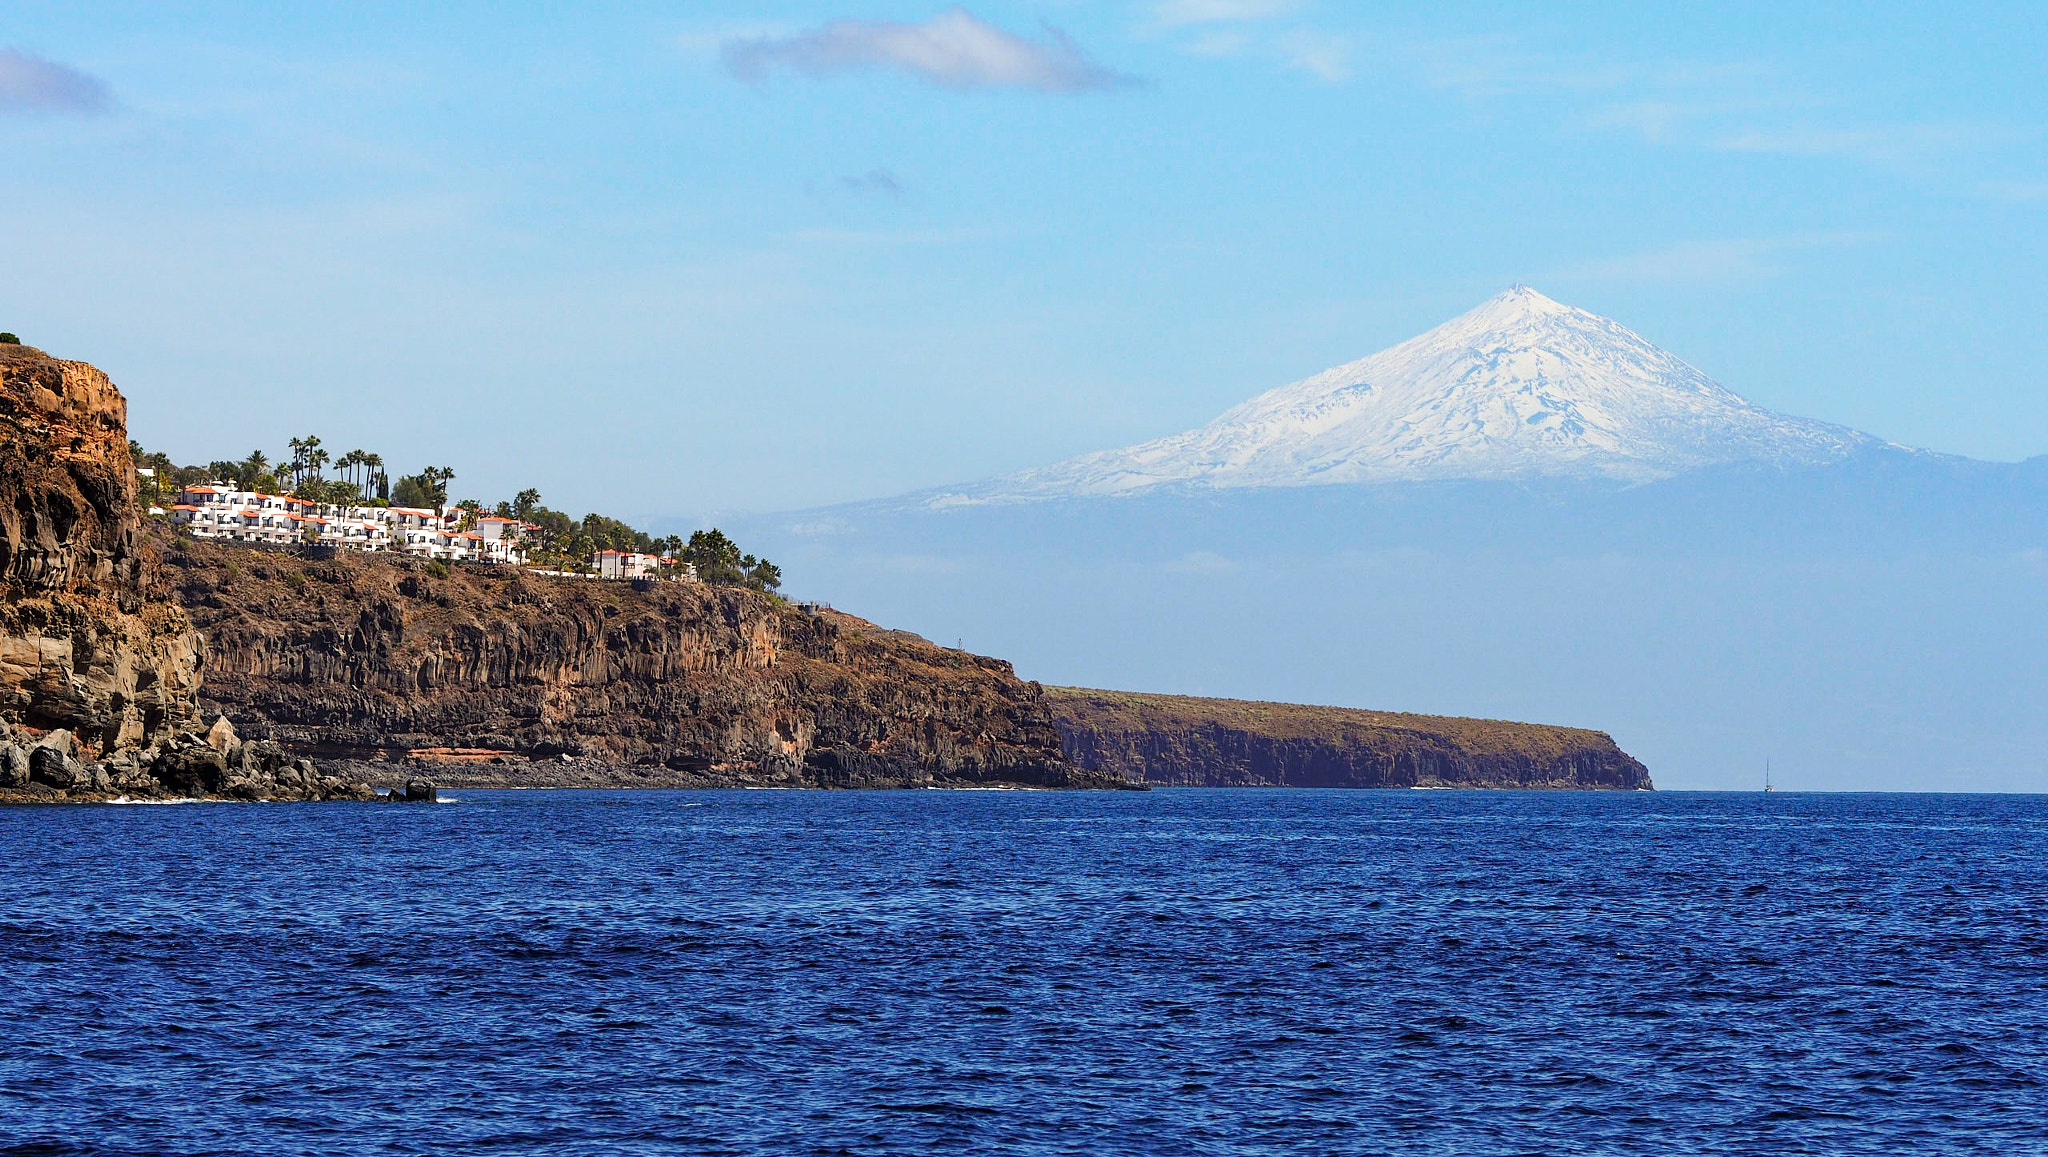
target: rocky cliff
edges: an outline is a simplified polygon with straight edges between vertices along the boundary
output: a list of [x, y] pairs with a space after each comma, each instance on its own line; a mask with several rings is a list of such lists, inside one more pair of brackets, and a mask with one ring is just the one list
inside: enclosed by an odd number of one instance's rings
[[159, 540], [176, 595], [208, 642], [204, 707], [229, 715], [243, 731], [324, 760], [359, 760], [396, 778], [408, 766], [430, 763], [440, 784], [695, 786], [721, 784], [837, 786], [1116, 786], [1115, 777], [1082, 773], [1063, 757], [1057, 730], [1038, 686], [1018, 679], [1007, 662], [944, 648], [831, 610], [810, 613], [751, 591], [690, 584], [629, 584], [553, 578], [502, 568], [434, 567], [400, 556], [346, 552], [324, 559], [195, 541], [162, 530]]
[[180, 609], [162, 599], [156, 575], [139, 533], [142, 520], [127, 439], [125, 400], [103, 373], [85, 363], [58, 360], [30, 347], [0, 345], [0, 718], [29, 729], [67, 729], [87, 757], [146, 744], [196, 720], [201, 644]]
[[1046, 693], [1069, 758], [1082, 768], [1151, 784], [1193, 786], [1412, 787], [1650, 789], [1648, 770], [1603, 733], [1562, 727], [1309, 706], [1048, 687]]
[[126, 402], [104, 373], [85, 363], [58, 360], [30, 347], [0, 344], [0, 802], [84, 800], [115, 797], [215, 796], [256, 799], [368, 798], [369, 786], [322, 774], [269, 743], [242, 743], [226, 725], [198, 735], [202, 640], [166, 588], [144, 535], [126, 429]]

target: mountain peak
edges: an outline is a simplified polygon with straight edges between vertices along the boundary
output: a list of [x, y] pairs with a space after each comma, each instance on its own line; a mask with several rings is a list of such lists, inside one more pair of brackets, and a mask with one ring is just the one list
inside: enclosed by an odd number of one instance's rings
[[1255, 397], [1200, 428], [1127, 448], [1096, 453], [997, 482], [989, 491], [1014, 497], [1127, 493], [1170, 484], [1236, 488], [1416, 480], [1602, 477], [1628, 482], [1651, 481], [1707, 465], [1748, 461], [1790, 466], [1834, 461], [1881, 442], [1854, 430], [1777, 414], [1755, 405], [1610, 319], [1556, 301], [1519, 283], [1448, 322], [1386, 350]]
[[1589, 319], [1598, 317], [1563, 304], [1524, 284], [1518, 283], [1488, 299], [1480, 305], [1447, 325], [1458, 325], [1462, 328], [1485, 328], [1524, 320], [1580, 314]]

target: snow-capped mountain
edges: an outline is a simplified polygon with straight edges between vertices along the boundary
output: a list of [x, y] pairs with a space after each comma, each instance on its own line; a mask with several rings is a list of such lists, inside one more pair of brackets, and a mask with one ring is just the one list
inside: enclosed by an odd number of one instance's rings
[[1441, 326], [1384, 351], [1256, 397], [1200, 428], [1122, 449], [1099, 452], [1006, 478], [951, 501], [1132, 493], [1166, 485], [1237, 488], [1449, 479], [1605, 478], [1634, 483], [1658, 480], [1702, 466], [1742, 461], [1801, 466], [1832, 462], [1886, 443], [1853, 429], [1781, 415], [1753, 404], [1614, 321], [1568, 306], [1520, 284]]

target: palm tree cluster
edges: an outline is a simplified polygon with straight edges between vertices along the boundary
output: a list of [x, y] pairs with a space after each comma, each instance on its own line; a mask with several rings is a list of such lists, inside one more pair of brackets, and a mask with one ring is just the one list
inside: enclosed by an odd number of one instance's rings
[[[433, 465], [395, 479], [387, 476], [381, 456], [356, 448], [333, 458], [316, 435], [289, 439], [289, 459], [274, 462], [260, 449], [239, 461], [214, 461], [204, 465], [177, 466], [166, 453], [146, 451], [138, 442], [129, 442], [136, 466], [153, 472], [142, 479], [145, 498], [158, 505], [185, 486], [218, 480], [261, 493], [285, 493], [323, 503], [382, 505], [447, 510], [449, 483], [457, 476], [451, 467]], [[617, 519], [592, 512], [579, 519], [544, 506], [539, 490], [530, 488], [492, 506], [471, 498], [453, 505], [467, 512], [465, 527], [488, 512], [529, 525], [529, 561], [566, 569], [589, 569], [598, 551], [613, 550], [661, 555], [674, 561], [675, 569], [693, 565], [701, 581], [773, 592], [782, 582], [777, 565], [744, 552], [718, 529], [696, 531], [686, 539], [674, 534], [658, 538]], [[325, 477], [330, 465], [338, 477]]]
[[[182, 486], [223, 480], [238, 488], [263, 493], [285, 494], [331, 504], [389, 505], [394, 484], [385, 471], [382, 455], [356, 448], [334, 457], [316, 434], [288, 439], [288, 457], [275, 461], [259, 448], [240, 460], [216, 460], [203, 465], [177, 466], [167, 454], [147, 451], [135, 442], [129, 443], [138, 467], [152, 470], [150, 498], [159, 500]], [[444, 485], [454, 471], [429, 467], [426, 473]], [[327, 476], [331, 466], [336, 476]]]

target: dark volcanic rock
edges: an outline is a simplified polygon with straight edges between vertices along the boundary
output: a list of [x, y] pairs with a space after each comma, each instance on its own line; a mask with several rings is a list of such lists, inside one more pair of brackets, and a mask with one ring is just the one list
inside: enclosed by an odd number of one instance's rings
[[1420, 787], [1650, 789], [1649, 771], [1604, 733], [1565, 727], [1296, 705], [1060, 688], [1046, 690], [1070, 758], [1084, 767], [1154, 784], [1192, 786]]
[[1056, 787], [1123, 786], [1114, 776], [1083, 774], [1067, 761], [1040, 687], [1018, 679], [1005, 661], [944, 648], [840, 613], [808, 613], [751, 591], [695, 585], [599, 583], [464, 566], [438, 578], [407, 557], [343, 552], [333, 560], [311, 560], [164, 535], [159, 540], [179, 597], [207, 641], [206, 708], [230, 715], [246, 735], [269, 738], [326, 761], [397, 761], [430, 768], [442, 784], [539, 786], [589, 783], [593, 767], [610, 768], [609, 781], [643, 786], [770, 785], [843, 787], [997, 785]]
[[91, 780], [77, 760], [62, 749], [50, 746], [38, 746], [30, 752], [29, 778], [32, 783], [41, 783], [60, 790], [68, 790], [89, 785]]

